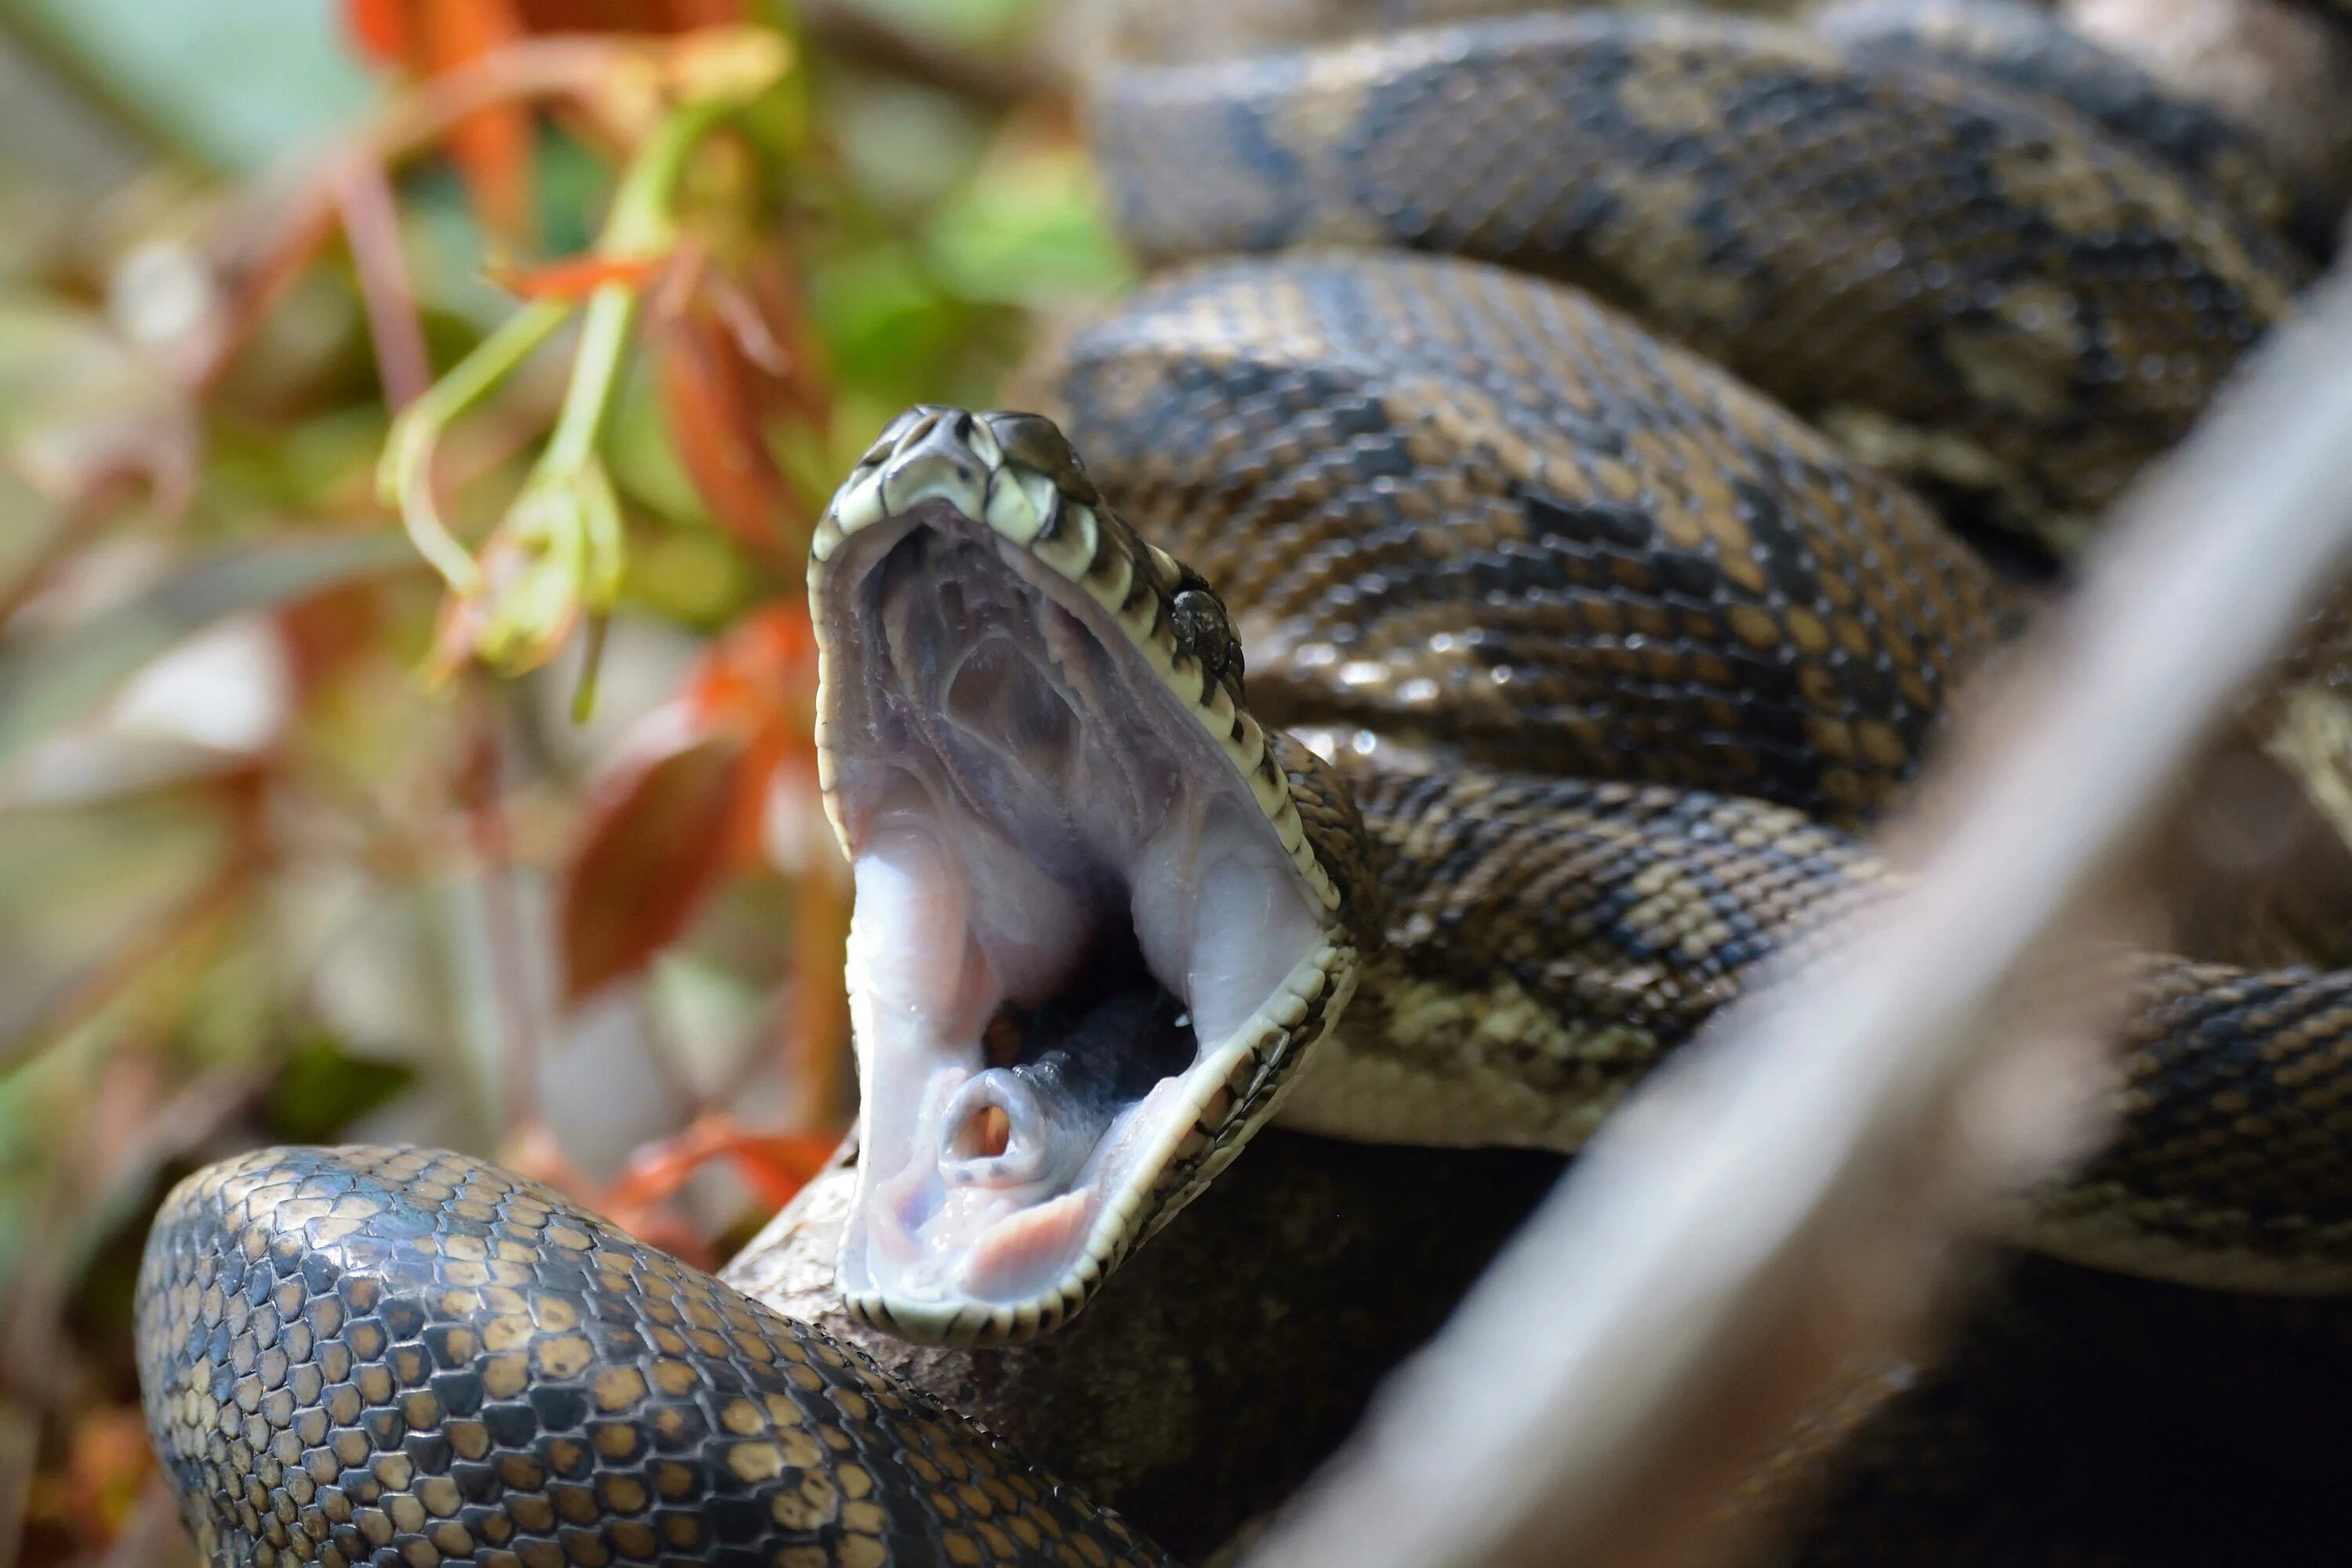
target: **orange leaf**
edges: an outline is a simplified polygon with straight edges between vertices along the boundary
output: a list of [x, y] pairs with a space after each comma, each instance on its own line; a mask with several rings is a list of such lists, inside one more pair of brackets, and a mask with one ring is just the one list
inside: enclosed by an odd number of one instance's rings
[[411, 53], [405, 0], [345, 0], [343, 11], [346, 28], [363, 54], [381, 63], [394, 64], [405, 61]]
[[61, 1472], [44, 1478], [49, 1484], [37, 1489], [30, 1511], [37, 1521], [61, 1526], [97, 1556], [118, 1537], [154, 1466], [141, 1414], [136, 1406], [100, 1405], [85, 1409], [71, 1426]]
[[707, 26], [734, 25], [744, 19], [741, 0], [520, 0], [520, 8], [531, 32], [587, 31], [677, 32]]
[[816, 672], [814, 638], [804, 603], [797, 600], [771, 603], [742, 616], [695, 666], [685, 685], [685, 699], [707, 721], [754, 727], [774, 722], [808, 728]]
[[829, 1162], [840, 1141], [837, 1135], [807, 1133], [772, 1133], [740, 1136], [723, 1151], [741, 1178], [772, 1208], [782, 1208]]
[[669, 262], [669, 257], [633, 258], [585, 256], [525, 268], [496, 263], [484, 268], [492, 282], [524, 300], [582, 300], [607, 283], [621, 283], [642, 289], [651, 282]]
[[675, 1136], [644, 1146], [632, 1155], [611, 1189], [611, 1201], [623, 1207], [656, 1205], [675, 1194], [697, 1171], [715, 1159], [726, 1158], [764, 1205], [780, 1209], [827, 1163], [839, 1142], [838, 1135], [795, 1132], [753, 1133], [740, 1127], [725, 1112], [709, 1111]]
[[[831, 391], [822, 341], [802, 298], [800, 282], [781, 237], [773, 237], [740, 264], [742, 305], [739, 310], [723, 289], [719, 295], [719, 309], [745, 341], [746, 354], [755, 362], [771, 365], [778, 401], [821, 432], [831, 424]], [[751, 331], [755, 321], [758, 333], [773, 343], [772, 353], [761, 353]]]
[[657, 352], [667, 420], [681, 461], [715, 520], [745, 549], [773, 561], [785, 555], [784, 529], [802, 532], [801, 510], [790, 483], [774, 461], [764, 439], [754, 375], [733, 335], [708, 311], [689, 309], [662, 336]]
[[[844, 1113], [848, 1100], [846, 1088], [852, 1067], [849, 1047], [851, 1031], [845, 980], [850, 892], [846, 868], [835, 857], [826, 865], [813, 867], [798, 882], [782, 1044], [797, 1120], [828, 1125]], [[810, 825], [814, 833], [830, 834], [822, 822]]]
[[561, 911], [568, 998], [576, 1001], [611, 981], [635, 973], [680, 934], [730, 867], [758, 860], [768, 788], [778, 768], [791, 763], [808, 768], [814, 681], [814, 644], [803, 605], [777, 603], [747, 616], [698, 659], [679, 699], [642, 720], [591, 792], [583, 826], [566, 868]]
[[[677, 33], [703, 27], [741, 25], [745, 9], [740, 0], [511, 0], [503, 6], [518, 33], [604, 32]], [[420, 65], [416, 11], [434, 5], [436, 0], [343, 0], [344, 26], [364, 55], [382, 63]]]
[[[532, 122], [529, 110], [520, 104], [507, 103], [479, 110], [457, 122], [448, 135], [448, 149], [466, 182], [479, 219], [491, 233], [513, 240], [530, 234], [532, 191]], [[411, 65], [435, 77], [478, 59], [523, 36], [524, 28], [511, 0], [412, 0]]]
[[560, 914], [567, 999], [575, 1002], [614, 981], [637, 973], [684, 931], [724, 871], [741, 831], [738, 824], [747, 796], [755, 801], [742, 738], [692, 726], [678, 710], [667, 710], [592, 792], [583, 830], [565, 867]]

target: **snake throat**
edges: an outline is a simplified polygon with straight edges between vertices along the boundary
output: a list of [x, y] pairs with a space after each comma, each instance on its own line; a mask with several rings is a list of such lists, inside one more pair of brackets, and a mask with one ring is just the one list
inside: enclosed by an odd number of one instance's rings
[[1241, 708], [1239, 658], [1221, 603], [1195, 578], [1094, 505], [1075, 459], [1043, 419], [923, 409], [895, 424], [835, 500], [813, 552], [810, 592], [823, 659], [818, 743], [828, 808], [853, 866], [856, 897], [846, 973], [861, 1065], [860, 1187], [839, 1260], [844, 1298], [861, 1318], [913, 1338], [957, 1342], [1013, 1339], [1053, 1328], [1261, 1121], [1299, 1047], [1317, 1036], [1352, 958], [1333, 912], [1338, 901], [1263, 733]]

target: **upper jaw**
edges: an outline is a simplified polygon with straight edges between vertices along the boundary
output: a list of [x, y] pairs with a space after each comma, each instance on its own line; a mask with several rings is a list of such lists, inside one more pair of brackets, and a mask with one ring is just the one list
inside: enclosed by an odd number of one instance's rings
[[1263, 732], [1239, 706], [1238, 658], [1215, 600], [1175, 603], [1202, 586], [1102, 509], [1055, 432], [1034, 417], [919, 409], [887, 430], [820, 523], [809, 582], [822, 658], [817, 748], [829, 813], [856, 870], [848, 978], [862, 1079], [859, 1191], [840, 1259], [840, 1285], [852, 1312], [908, 1337], [950, 1342], [1011, 1340], [1052, 1328], [1080, 1304], [1128, 1248], [1183, 1202], [1258, 1124], [1349, 982], [1353, 952], [1334, 914], [1339, 896], [1310, 849]]

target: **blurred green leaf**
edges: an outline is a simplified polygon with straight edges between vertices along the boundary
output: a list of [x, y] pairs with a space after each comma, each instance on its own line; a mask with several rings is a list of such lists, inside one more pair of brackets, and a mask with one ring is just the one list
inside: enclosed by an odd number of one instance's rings
[[701, 629], [719, 629], [756, 595], [759, 580], [740, 552], [714, 531], [648, 532], [630, 542], [628, 574], [625, 582], [625, 602], [674, 622]]
[[37, 742], [88, 712], [141, 667], [202, 626], [227, 615], [279, 605], [354, 579], [417, 563], [404, 536], [386, 531], [361, 537], [280, 539], [256, 542], [198, 558], [176, 574], [131, 602], [98, 614], [56, 636], [0, 651], [0, 770]]
[[302, 1037], [292, 1046], [267, 1100], [263, 1115], [273, 1135], [296, 1142], [328, 1142], [341, 1135], [356, 1119], [390, 1100], [415, 1081], [416, 1071], [408, 1065], [354, 1057], [331, 1034], [318, 1033]]
[[225, 170], [250, 173], [353, 121], [374, 100], [375, 86], [349, 54], [339, 31], [340, 8], [316, 0], [205, 0], [201, 4], [125, 0], [0, 0], [0, 8], [107, 96], [111, 107], [176, 150]]
[[929, 258], [940, 279], [969, 299], [1040, 309], [1066, 305], [1075, 298], [1109, 295], [1130, 283], [1133, 272], [1112, 235], [1091, 170], [1076, 148], [1055, 147], [1022, 150], [989, 161], [935, 216], [929, 232]]
[[628, 500], [653, 510], [669, 521], [709, 528], [710, 519], [671, 442], [659, 388], [646, 362], [640, 357], [625, 376], [604, 433], [604, 453], [614, 484]]
[[0, 458], [53, 502], [67, 504], [110, 474], [140, 473], [160, 491], [180, 492], [192, 483], [199, 455], [194, 409], [186, 395], [154, 362], [126, 344], [101, 313], [36, 292], [0, 292]]
[[864, 11], [891, 26], [945, 43], [975, 47], [1002, 47], [1013, 42], [1034, 24], [1045, 6], [1045, 0], [848, 0], [847, 8]]
[[964, 349], [972, 334], [974, 308], [945, 291], [911, 247], [890, 241], [846, 251], [812, 268], [810, 299], [813, 313], [832, 354], [839, 393], [846, 402], [865, 397], [895, 410], [917, 400], [952, 401], [956, 393], [940, 384], [940, 368]]
[[269, 422], [218, 416], [211, 422], [209, 462], [202, 501], [205, 513], [228, 521], [290, 515], [327, 516], [359, 512], [373, 506], [375, 470], [389, 421], [381, 404], [340, 405], [303, 419]]
[[845, 170], [859, 198], [893, 216], [918, 216], [969, 177], [985, 150], [991, 128], [983, 112], [949, 93], [915, 85], [880, 81], [839, 93], [829, 104]]
[[213, 876], [232, 847], [217, 812], [195, 796], [173, 792], [112, 804], [102, 809], [19, 809], [0, 813], [0, 1063], [12, 1058], [57, 995], [147, 927], [159, 912], [177, 907]]
[[86, 243], [92, 210], [116, 197], [153, 162], [153, 153], [132, 132], [51, 70], [35, 52], [0, 28], [0, 102], [7, 105], [8, 134], [0, 138], [0, 279], [35, 277], [70, 257], [77, 242]]

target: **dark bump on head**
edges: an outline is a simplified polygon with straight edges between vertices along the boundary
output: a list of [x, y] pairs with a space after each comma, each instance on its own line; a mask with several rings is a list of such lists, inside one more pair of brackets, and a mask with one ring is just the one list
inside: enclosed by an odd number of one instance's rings
[[1180, 567], [1179, 585], [1167, 606], [1180, 652], [1191, 655], [1201, 664], [1204, 699], [1211, 684], [1224, 684], [1238, 703], [1243, 700], [1244, 665], [1240, 639], [1234, 633], [1226, 607], [1212, 587], [1189, 567]]
[[1101, 495], [1066, 437], [1053, 422], [1038, 415], [1018, 412], [997, 412], [981, 416], [1008, 460], [1044, 474], [1067, 497], [1090, 506], [1100, 505]]

